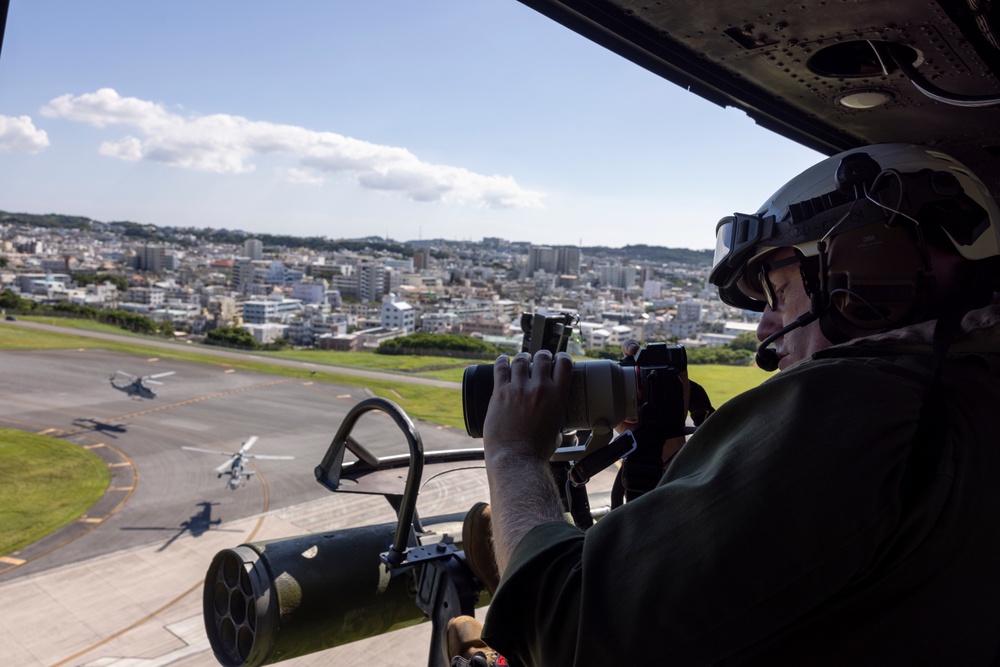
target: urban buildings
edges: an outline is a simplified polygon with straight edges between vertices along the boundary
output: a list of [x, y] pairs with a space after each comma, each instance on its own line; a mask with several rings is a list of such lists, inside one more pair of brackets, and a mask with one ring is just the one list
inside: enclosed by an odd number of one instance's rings
[[[179, 335], [199, 336], [216, 327], [243, 326], [262, 343], [284, 340], [295, 346], [361, 350], [389, 337], [420, 331], [469, 335], [495, 341], [520, 342], [520, 315], [525, 312], [570, 312], [579, 318], [574, 346], [578, 351], [617, 345], [624, 339], [681, 341], [688, 345], [723, 345], [757, 316], [724, 306], [707, 284], [710, 252], [686, 251], [681, 259], [613, 249], [534, 245], [490, 237], [479, 243], [437, 241], [409, 245], [384, 242], [334, 244], [322, 248], [276, 246], [248, 236], [235, 243], [214, 242], [212, 231], [146, 227], [154, 238], [138, 240], [117, 230], [114, 223], [92, 223], [88, 228], [33, 226], [25, 217], [0, 214], [0, 289], [47, 305], [64, 301], [100, 308], [124, 308], [161, 322], [169, 320]], [[108, 280], [91, 279], [111, 275], [127, 282], [127, 290], [119, 290]]]

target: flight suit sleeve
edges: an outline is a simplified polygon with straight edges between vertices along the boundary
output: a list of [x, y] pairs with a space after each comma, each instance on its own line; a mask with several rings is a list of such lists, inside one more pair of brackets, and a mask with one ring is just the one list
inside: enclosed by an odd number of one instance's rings
[[726, 403], [705, 422], [682, 450], [656, 489], [612, 512], [585, 533], [569, 525], [545, 524], [530, 531], [518, 547], [487, 615], [486, 641], [515, 665], [704, 664], [722, 660], [771, 635], [866, 573], [901, 516], [899, 487], [916, 428], [923, 387], [909, 379], [896, 377], [865, 361], [837, 359], [803, 364]]

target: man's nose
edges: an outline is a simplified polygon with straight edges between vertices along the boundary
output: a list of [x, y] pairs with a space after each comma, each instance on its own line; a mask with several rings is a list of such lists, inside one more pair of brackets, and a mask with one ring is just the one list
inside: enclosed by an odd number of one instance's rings
[[762, 313], [761, 318], [756, 329], [755, 335], [758, 341], [762, 341], [781, 327], [781, 322], [779, 317], [771, 310], [770, 306], [766, 306]]

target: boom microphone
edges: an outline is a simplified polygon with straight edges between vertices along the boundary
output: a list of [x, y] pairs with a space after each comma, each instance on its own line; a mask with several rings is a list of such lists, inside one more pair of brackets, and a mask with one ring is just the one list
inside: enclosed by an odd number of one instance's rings
[[772, 372], [777, 370], [780, 361], [776, 351], [773, 348], [767, 347], [775, 341], [794, 329], [805, 326], [818, 319], [820, 313], [813, 309], [789, 324], [764, 339], [759, 346], [755, 356], [755, 363], [762, 369], [768, 372]]

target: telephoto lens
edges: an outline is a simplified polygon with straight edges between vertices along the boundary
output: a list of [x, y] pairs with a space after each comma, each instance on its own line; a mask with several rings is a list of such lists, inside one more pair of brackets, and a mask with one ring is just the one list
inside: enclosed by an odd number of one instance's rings
[[[638, 412], [637, 397], [637, 375], [635, 366], [622, 366], [610, 360], [574, 362], [573, 366], [570, 399], [562, 424], [563, 430], [606, 428], [609, 430], [623, 421], [636, 421]], [[467, 432], [472, 438], [482, 438], [483, 426], [494, 387], [493, 374], [494, 364], [481, 364], [467, 367], [463, 376], [462, 391], [464, 419]]]

